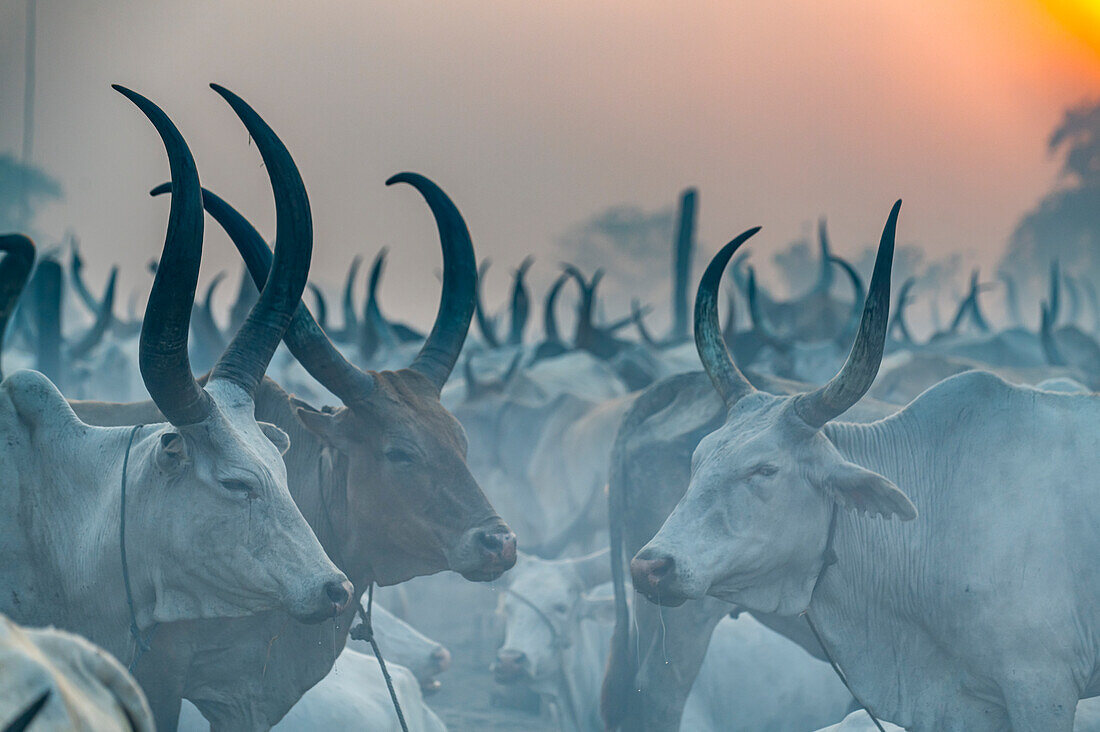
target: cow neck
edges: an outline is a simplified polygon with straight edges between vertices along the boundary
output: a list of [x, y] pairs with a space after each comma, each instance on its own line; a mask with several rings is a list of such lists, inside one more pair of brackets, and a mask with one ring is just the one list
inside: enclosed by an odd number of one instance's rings
[[328, 556], [349, 578], [357, 589], [367, 585], [370, 578], [348, 566], [344, 538], [348, 536], [346, 496], [347, 476], [347, 461], [343, 453], [328, 445], [316, 434], [307, 429], [297, 417], [296, 409], [305, 403], [291, 396], [271, 378], [265, 378], [258, 389], [255, 401], [257, 419], [270, 422], [281, 428], [290, 437], [290, 447], [284, 458], [287, 469], [288, 487], [294, 501]]
[[[64, 488], [72, 494], [61, 493], [55, 499], [80, 507], [78, 526], [69, 531], [57, 533], [56, 522], [32, 515], [26, 523], [29, 550], [40, 557], [48, 557], [48, 565], [57, 571], [41, 575], [44, 581], [53, 583], [64, 592], [64, 603], [53, 599], [51, 610], [35, 619], [38, 625], [53, 624], [87, 637], [119, 658], [128, 658], [132, 647], [129, 627], [133, 619], [127, 606], [120, 552], [122, 463], [127, 452], [132, 452], [127, 476], [132, 490], [136, 465], [147, 455], [133, 427], [90, 427], [81, 425], [83, 447], [92, 458], [87, 460], [57, 460], [34, 439], [33, 444], [40, 455], [44, 483]], [[130, 572], [136, 624], [143, 628], [152, 626], [157, 597], [148, 573], [141, 570]], [[46, 438], [53, 444], [68, 444], [65, 437], [55, 434]], [[37, 506], [49, 505], [50, 500], [40, 496], [34, 501]], [[101, 578], [105, 584], [87, 582], [89, 577]]]
[[[909, 598], [927, 594], [918, 585], [883, 595], [879, 578], [882, 572], [896, 572], [899, 578], [918, 583], [920, 572], [905, 561], [904, 554], [909, 541], [898, 534], [900, 522], [838, 508], [834, 504], [832, 521], [823, 566], [816, 580], [806, 614], [813, 632], [833, 665], [843, 670], [842, 679], [872, 717], [878, 717], [863, 701], [868, 693], [883, 699], [882, 676], [864, 671], [875, 664], [867, 662], [896, 641], [896, 627], [893, 618], [914, 611]], [[909, 415], [901, 412], [883, 420], [868, 424], [829, 423], [823, 432], [837, 448], [843, 458], [894, 480], [920, 505], [929, 505], [913, 492], [920, 489], [917, 482], [901, 479], [928, 469], [919, 462], [921, 435]], [[926, 527], [930, 516], [922, 515]]]
[[129, 569], [125, 529], [126, 525], [126, 500], [129, 466], [132, 449], [135, 438], [144, 425], [139, 424], [131, 427], [122, 464], [120, 487], [120, 508], [119, 531], [120, 560], [126, 600], [129, 612], [129, 631], [135, 647], [127, 670], [132, 674], [141, 656], [150, 649], [150, 643], [159, 624], [154, 621], [147, 635], [143, 636], [137, 620], [130, 573]]

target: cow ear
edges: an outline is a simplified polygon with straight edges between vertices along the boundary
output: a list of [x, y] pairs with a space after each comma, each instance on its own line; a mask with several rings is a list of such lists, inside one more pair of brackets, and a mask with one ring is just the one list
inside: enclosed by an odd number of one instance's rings
[[328, 444], [332, 445], [334, 442], [336, 415], [305, 407], [298, 407], [295, 412], [297, 418], [305, 428], [319, 437]]
[[180, 433], [175, 431], [166, 431], [160, 435], [159, 447], [156, 458], [158, 465], [165, 470], [174, 470], [189, 460], [189, 449], [186, 441]]
[[276, 447], [279, 451], [280, 455], [285, 455], [290, 446], [290, 439], [286, 432], [277, 426], [271, 423], [260, 421], [257, 423], [264, 434]]
[[901, 520], [906, 521], [916, 518], [917, 510], [911, 500], [893, 483], [881, 475], [849, 462], [843, 461], [830, 470], [823, 487], [838, 503], [848, 509], [885, 517], [896, 516]]

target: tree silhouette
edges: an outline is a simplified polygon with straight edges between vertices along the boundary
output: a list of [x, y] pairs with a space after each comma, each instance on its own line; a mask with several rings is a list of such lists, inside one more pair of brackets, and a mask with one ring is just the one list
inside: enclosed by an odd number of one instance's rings
[[1061, 154], [1063, 158], [1058, 184], [1036, 206], [1021, 219], [1011, 237], [1001, 268], [1034, 288], [1041, 287], [1050, 262], [1057, 259], [1067, 271], [1097, 279], [1100, 275], [1100, 101], [1069, 110], [1048, 141], [1048, 150], [1052, 155]]
[[62, 198], [61, 185], [54, 179], [39, 169], [19, 162], [12, 154], [0, 154], [0, 234], [15, 231], [31, 234], [34, 215], [37, 208], [44, 203]]

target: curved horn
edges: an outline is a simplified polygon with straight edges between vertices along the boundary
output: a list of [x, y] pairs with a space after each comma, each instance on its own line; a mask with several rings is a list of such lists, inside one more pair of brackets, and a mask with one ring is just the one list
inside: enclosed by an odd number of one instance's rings
[[858, 328], [866, 295], [861, 277], [852, 265], [842, 258], [834, 256], [830, 258], [832, 263], [842, 268], [848, 276], [853, 288], [853, 304], [847, 321], [837, 336], [837, 342], [845, 345], [849, 343], [854, 336]]
[[893, 206], [882, 234], [860, 326], [848, 358], [838, 374], [824, 386], [814, 391], [796, 397], [794, 405], [797, 413], [811, 427], [819, 428], [844, 412], [859, 400], [870, 387], [877, 373], [883, 352], [889, 315], [890, 281], [896, 233], [896, 226], [901, 204], [899, 199]]
[[343, 329], [336, 337], [343, 341], [353, 341], [359, 330], [359, 325], [354, 302], [354, 287], [363, 258], [357, 254], [353, 259], [348, 271], [343, 292], [342, 304], [344, 321]]
[[259, 291], [246, 269], [242, 269], [239, 275], [237, 294], [230, 308], [227, 332], [231, 335], [237, 332], [244, 323], [259, 297]]
[[79, 242], [76, 236], [71, 236], [70, 241], [71, 256], [70, 261], [70, 280], [79, 299], [89, 312], [98, 313], [100, 303], [94, 298], [83, 279], [83, 268], [84, 262], [79, 250]]
[[736, 298], [733, 293], [727, 293], [727, 315], [725, 323], [722, 330], [723, 339], [727, 346], [732, 343], [736, 335]]
[[775, 349], [785, 352], [790, 348], [788, 343], [771, 330], [766, 318], [761, 311], [759, 301], [759, 289], [756, 284], [755, 271], [753, 267], [747, 267], [746, 296], [750, 316], [750, 320], [754, 330], [763, 342]]
[[5, 726], [3, 732], [25, 732], [38, 715], [49, 699], [52, 693], [52, 689], [46, 689], [29, 705], [8, 723]]
[[1060, 309], [1061, 303], [1060, 290], [1061, 274], [1058, 260], [1052, 260], [1050, 267], [1050, 279], [1048, 301], [1050, 320], [1050, 325], [1053, 329], [1061, 315]]
[[644, 319], [646, 312], [637, 299], [631, 299], [631, 319], [635, 326], [643, 343], [647, 346], [653, 349], [660, 349], [661, 345], [653, 338], [645, 324]]
[[478, 382], [473, 369], [473, 363], [474, 354], [471, 352], [463, 362], [463, 369], [466, 393], [466, 400], [471, 401], [477, 397], [481, 392], [481, 386]]
[[220, 284], [227, 276], [225, 271], [218, 271], [210, 281], [203, 298], [203, 308], [212, 315], [213, 313], [213, 298], [217, 289]]
[[462, 349], [474, 311], [477, 287], [477, 268], [472, 242], [466, 225], [458, 209], [446, 194], [434, 183], [422, 175], [406, 172], [391, 177], [386, 184], [407, 183], [417, 189], [425, 199], [436, 221], [443, 253], [444, 274], [440, 304], [434, 324], [424, 344], [409, 368], [422, 374], [441, 390], [452, 370]]
[[388, 254], [388, 247], [383, 246], [377, 253], [370, 270], [368, 281], [368, 295], [364, 310], [365, 315], [370, 318], [382, 319], [378, 297], [378, 292], [382, 275], [384, 271]]
[[[6, 253], [0, 264], [0, 357], [2, 357], [4, 337], [6, 333], [9, 321], [22, 293], [27, 285], [34, 264], [35, 254], [35, 247], [30, 238], [20, 234], [0, 235], [0, 250]], [[0, 380], [4, 377], [0, 368]]]
[[739, 399], [755, 390], [738, 368], [725, 344], [720, 327], [717, 302], [718, 290], [727, 263], [741, 245], [759, 231], [759, 226], [746, 231], [725, 245], [714, 257], [708, 265], [698, 286], [694, 308], [694, 335], [697, 351], [705, 370], [728, 409], [733, 407]]
[[557, 323], [555, 308], [557, 299], [564, 285], [571, 277], [568, 273], [562, 272], [553, 282], [547, 294], [544, 304], [543, 317], [545, 340], [556, 343], [561, 342], [560, 332]]
[[118, 272], [118, 267], [112, 267], [102, 301], [98, 304], [94, 323], [84, 336], [69, 348], [69, 358], [78, 359], [82, 358], [92, 351], [102, 340], [113, 320], [113, 310]]
[[489, 315], [483, 303], [481, 286], [491, 265], [491, 259], [485, 258], [477, 268], [477, 284], [475, 290], [475, 313], [478, 327], [483, 339], [492, 350], [500, 347], [500, 342], [495, 329], [496, 323], [494, 318]]
[[965, 297], [959, 303], [947, 331], [952, 334], [957, 332], [970, 309], [974, 295], [974, 290], [976, 286], [976, 273], [972, 272], [968, 291]]
[[1081, 282], [1089, 306], [1091, 317], [1090, 329], [1094, 334], [1100, 327], [1100, 297], [1098, 297], [1097, 291], [1090, 279], [1084, 276]]
[[62, 267], [57, 261], [48, 255], [39, 260], [33, 276], [33, 290], [36, 314], [35, 323], [35, 369], [42, 373], [60, 388], [64, 388], [63, 381], [65, 374], [62, 363]]
[[523, 349], [518, 349], [505, 372], [502, 380], [502, 384], [507, 385], [511, 383], [520, 372], [523, 359], [525, 355]]
[[359, 339], [361, 355], [364, 359], [369, 359], [378, 352], [380, 348], [392, 349], [397, 343], [390, 325], [381, 312], [378, 297], [378, 291], [389, 248], [383, 247], [377, 254], [371, 266], [368, 284], [368, 293], [364, 308], [364, 315], [360, 330]]
[[917, 280], [913, 277], [909, 277], [902, 285], [899, 291], [896, 304], [894, 308], [891, 327], [896, 329], [900, 332], [903, 342], [910, 344], [914, 343], [912, 336], [905, 319], [905, 309], [910, 303], [910, 296], [912, 288]]
[[971, 301], [970, 310], [972, 319], [975, 325], [981, 332], [986, 333], [990, 331], [990, 327], [988, 322], [981, 310], [980, 298], [980, 294], [984, 289], [988, 289], [988, 285], [983, 285], [979, 283], [980, 272], [976, 268], [972, 274], [971, 291]]
[[192, 355], [198, 359], [200, 372], [209, 369], [227, 346], [227, 340], [217, 323], [213, 315], [213, 299], [216, 289], [225, 278], [227, 274], [223, 271], [217, 273], [209, 283], [201, 306], [197, 305], [193, 308], [191, 327], [194, 340]]
[[316, 320], [322, 330], [326, 330], [327, 318], [327, 303], [322, 290], [316, 285], [312, 283], [307, 283], [307, 286], [313, 295], [315, 300]]
[[1018, 293], [1015, 280], [1009, 273], [1002, 270], [997, 273], [998, 278], [1002, 281], [1005, 287], [1005, 298], [1006, 306], [1012, 325], [1017, 326], [1021, 326], [1023, 322], [1020, 311]]
[[525, 280], [526, 273], [534, 262], [533, 256], [527, 256], [517, 269], [514, 276], [510, 309], [511, 313], [511, 319], [508, 345], [521, 345], [523, 340], [523, 332], [526, 326], [529, 315], [530, 305], [530, 295]]
[[818, 294], [828, 293], [831, 287], [833, 279], [833, 274], [831, 265], [832, 259], [830, 244], [827, 232], [826, 217], [820, 217], [818, 224], [818, 235], [821, 263], [821, 268], [819, 277], [812, 291]]
[[681, 342], [687, 339], [689, 331], [689, 282], [691, 273], [696, 217], [696, 209], [697, 189], [688, 187], [681, 194], [679, 209], [678, 225], [673, 256], [673, 323], [669, 339], [674, 342]]
[[216, 84], [210, 87], [226, 100], [247, 129], [262, 157], [274, 193], [276, 212], [276, 243], [271, 271], [257, 302], [210, 374], [210, 380], [222, 379], [236, 384], [251, 396], [255, 391], [299, 304], [307, 280], [312, 250], [312, 224], [310, 207], [304, 184], [290, 153], [267, 123], [239, 96]]
[[1060, 351], [1054, 338], [1053, 328], [1054, 322], [1054, 314], [1044, 301], [1041, 306], [1040, 341], [1045, 358], [1051, 366], [1062, 367], [1067, 366], [1067, 362]]
[[1068, 303], [1068, 311], [1066, 321], [1067, 325], [1076, 325], [1080, 314], [1080, 293], [1077, 284], [1076, 279], [1067, 273], [1063, 275], [1063, 279]]
[[[284, 336], [284, 341], [291, 353], [313, 378], [339, 398], [346, 405], [351, 405], [366, 398], [374, 389], [373, 377], [347, 361], [320, 327], [304, 303], [300, 303]], [[229, 204], [209, 190], [202, 189], [203, 206], [226, 232], [237, 249], [258, 289], [264, 288], [273, 260], [272, 252], [258, 231], [238, 212]], [[150, 191], [153, 196], [172, 190], [170, 184], [164, 184]]]
[[202, 250], [203, 220], [200, 183], [193, 158], [183, 138], [164, 112], [146, 98], [119, 85], [113, 85], [114, 89], [128, 98], [148, 117], [161, 137], [169, 159], [173, 190], [178, 193], [172, 197], [165, 241], [146, 308], [140, 339], [139, 367], [148, 392], [163, 415], [174, 425], [183, 426], [201, 422], [212, 410], [212, 402], [209, 396], [194, 380], [186, 348]]

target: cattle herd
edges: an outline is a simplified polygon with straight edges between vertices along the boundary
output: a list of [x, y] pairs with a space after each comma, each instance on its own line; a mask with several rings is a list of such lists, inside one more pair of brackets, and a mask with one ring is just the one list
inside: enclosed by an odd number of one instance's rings
[[[1090, 285], [1052, 267], [1043, 295], [1029, 307], [1006, 276], [995, 312], [976, 273], [950, 322], [919, 341], [906, 317], [916, 280], [890, 291], [900, 201], [887, 213], [869, 281], [831, 250], [823, 222], [814, 285], [791, 300], [767, 291], [746, 259], [759, 229], [736, 235], [706, 266], [690, 308], [697, 193], [684, 192], [674, 239], [669, 332], [657, 336], [641, 301], [616, 320], [605, 317], [598, 292], [603, 273], [565, 264], [543, 297], [541, 328], [532, 327], [531, 257], [515, 269], [510, 300], [494, 313], [478, 284], [488, 277], [457, 206], [434, 181], [404, 172], [386, 182], [415, 188], [436, 222], [442, 253], [442, 295], [429, 333], [386, 316], [380, 302], [385, 249], [368, 269], [365, 304], [356, 303], [361, 259], [351, 262], [338, 314], [308, 277], [315, 244], [307, 188], [286, 146], [250, 104], [222, 86], [211, 85], [245, 126], [268, 175], [277, 215], [273, 247], [229, 202], [203, 187], [184, 137], [161, 108], [133, 90], [114, 87], [149, 120], [167, 154], [169, 179], [151, 190], [171, 203], [144, 313], [118, 314], [115, 271], [101, 287], [86, 282], [81, 250], [41, 252], [19, 232], [0, 235], [0, 332], [4, 338], [0, 414], [0, 730], [343, 730], [537, 729], [650, 731], [789, 730], [1100, 730], [1100, 563], [1100, 401], [1100, 307]], [[244, 265], [227, 324], [213, 304], [221, 274], [196, 298], [206, 213], [228, 234]], [[566, 329], [558, 318], [569, 299], [577, 305]]]

